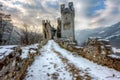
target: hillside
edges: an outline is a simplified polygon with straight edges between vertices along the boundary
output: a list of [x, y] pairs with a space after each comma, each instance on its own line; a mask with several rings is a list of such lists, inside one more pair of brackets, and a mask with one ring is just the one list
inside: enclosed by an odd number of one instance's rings
[[120, 48], [120, 42], [119, 44], [120, 40], [120, 22], [117, 23], [113, 25], [108, 27], [105, 27], [94, 29], [89, 30], [91, 29], [87, 30], [85, 30], [77, 31], [76, 34], [77, 37], [76, 38], [79, 44], [83, 43], [86, 39], [87, 41], [87, 38], [92, 36], [93, 37], [102, 37], [102, 38], [110, 40], [111, 45], [115, 47]]

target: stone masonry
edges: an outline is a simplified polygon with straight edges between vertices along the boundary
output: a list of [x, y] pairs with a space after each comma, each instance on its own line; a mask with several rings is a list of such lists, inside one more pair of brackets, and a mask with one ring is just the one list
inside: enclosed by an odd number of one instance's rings
[[62, 4], [61, 7], [61, 37], [64, 38], [69, 39], [73, 41], [75, 41], [74, 27], [74, 24], [75, 12], [73, 5], [73, 2], [69, 2], [68, 5], [67, 9], [65, 6], [65, 4]]
[[55, 35], [56, 30], [55, 29], [55, 28], [51, 26], [50, 21], [46, 20], [44, 20], [42, 21], [43, 31], [43, 35], [44, 39], [49, 39], [47, 40], [52, 39], [53, 39]]
[[99, 38], [89, 38], [87, 44], [82, 47], [78, 46], [75, 44], [70, 44], [72, 43], [68, 40], [69, 41], [59, 40], [55, 41], [58, 43], [59, 43], [60, 46], [70, 51], [76, 53], [74, 54], [79, 55], [92, 61], [98, 64], [112, 68], [116, 69], [116, 70], [120, 71], [120, 65], [119, 67], [120, 63], [120, 57], [116, 55], [118, 54], [117, 53], [113, 53], [112, 49], [108, 40], [103, 39]]

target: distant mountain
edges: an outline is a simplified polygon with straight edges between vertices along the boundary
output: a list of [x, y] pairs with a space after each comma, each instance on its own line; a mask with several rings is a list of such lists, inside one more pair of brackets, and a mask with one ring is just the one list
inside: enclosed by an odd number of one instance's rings
[[96, 31], [88, 29], [84, 30], [80, 30], [76, 31], [75, 35], [77, 36], [75, 36], [77, 41], [79, 45], [87, 40], [88, 37], [92, 34], [96, 33]]
[[11, 23], [3, 20], [2, 23], [3, 21], [5, 25], [0, 26], [0, 32], [1, 30], [0, 34], [1, 38], [0, 36], [0, 40], [2, 40], [2, 44], [1, 42], [2, 45], [9, 44], [20, 44], [20, 39], [22, 34], [22, 30], [15, 26]]
[[79, 45], [84, 42], [87, 41], [88, 37], [92, 36], [100, 31], [101, 31], [105, 28], [101, 27], [103, 28], [91, 29], [82, 30], [78, 30], [75, 32], [76, 38], [76, 39]]
[[10, 40], [9, 44], [14, 44], [12, 45], [17, 44], [21, 44], [21, 35], [23, 34], [21, 29], [17, 28], [19, 27], [14, 27], [12, 31]]
[[87, 38], [91, 36], [94, 37], [102, 37], [102, 38], [110, 40], [112, 46], [120, 48], [120, 22], [117, 23], [113, 25], [112, 26], [99, 28], [90, 30], [91, 29], [87, 30], [77, 31], [76, 34], [76, 38], [79, 44], [83, 43], [86, 39], [87, 41]]

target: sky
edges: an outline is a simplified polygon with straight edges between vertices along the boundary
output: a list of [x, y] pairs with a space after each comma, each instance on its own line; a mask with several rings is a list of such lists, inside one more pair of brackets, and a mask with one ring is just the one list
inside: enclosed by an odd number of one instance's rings
[[116, 23], [120, 21], [120, 0], [0, 0], [0, 5], [1, 3], [4, 7], [3, 8], [5, 12], [11, 14], [12, 16], [12, 21], [15, 25], [20, 26], [25, 23], [29, 25], [37, 26], [41, 27], [42, 26], [41, 21], [46, 19], [50, 20], [52, 26], [56, 27], [57, 23], [57, 18], [60, 17], [60, 5], [62, 4], [66, 4], [67, 7], [68, 3], [69, 2], [73, 2], [75, 10], [75, 28], [76, 30], [81, 29], [79, 30], [86, 29], [92, 29], [94, 28], [108, 26]]

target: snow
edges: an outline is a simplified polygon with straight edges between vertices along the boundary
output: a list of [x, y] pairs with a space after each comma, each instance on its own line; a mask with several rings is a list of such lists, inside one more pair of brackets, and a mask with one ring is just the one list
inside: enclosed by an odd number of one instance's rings
[[37, 49], [39, 44], [38, 43], [36, 44], [28, 45], [21, 48], [31, 49], [29, 48], [32, 48]]
[[115, 37], [120, 36], [120, 34], [115, 34], [117, 35], [112, 35], [105, 38], [108, 39]]
[[[73, 53], [66, 50], [60, 47], [57, 43], [52, 40], [50, 40], [47, 45], [46, 45], [40, 50], [41, 54], [41, 55], [36, 57], [34, 63], [28, 68], [28, 72], [25, 78], [25, 80], [53, 80], [51, 75], [55, 73], [56, 73], [58, 77], [55, 80], [74, 80], [71, 75], [71, 72], [67, 71], [65, 68], [67, 65], [62, 62], [60, 58], [53, 50], [53, 49], [61, 54], [64, 58], [68, 59], [68, 63], [71, 63], [75, 65], [80, 71], [87, 72], [92, 78], [92, 80], [120, 80], [120, 72], [110, 68], [103, 66], [99, 65], [88, 60], [80, 56], [77, 56], [73, 55]], [[84, 73], [81, 74], [79, 74], [84, 76]]]
[[105, 32], [106, 31], [103, 31], [99, 32], [99, 34], [101, 34]]
[[29, 53], [29, 49], [28, 48], [24, 48], [24, 46], [22, 49], [22, 53], [20, 57], [23, 59], [28, 58]]
[[41, 56], [37, 57], [36, 58], [36, 59], [32, 66], [28, 68], [28, 72], [26, 77], [25, 80], [51, 80], [52, 76], [49, 75], [56, 74], [58, 74], [56, 75], [60, 77], [56, 80], [71, 80], [71, 76], [69, 75], [71, 75], [68, 71], [67, 72], [65, 68], [66, 64], [65, 66], [59, 58], [58, 58], [56, 54], [53, 54], [55, 53], [51, 50], [52, 46], [52, 43], [50, 42], [40, 50], [41, 54]]
[[0, 46], [0, 59], [2, 59], [6, 56], [13, 52], [14, 50], [12, 49], [18, 46], [16, 45], [7, 45], [3, 46]]
[[[0, 59], [2, 59], [6, 56], [13, 52], [15, 47], [19, 46], [17, 45], [6, 45], [4, 46], [0, 46]], [[29, 51], [31, 52], [29, 53], [36, 53], [36, 51], [32, 49], [37, 49], [39, 44], [32, 44], [34, 45], [30, 45], [23, 47], [22, 48], [22, 53], [21, 58], [23, 59], [28, 57]], [[30, 49], [31, 49], [31, 50], [30, 51]]]
[[116, 58], [116, 59], [120, 59], [120, 56], [119, 56], [115, 54], [111, 54], [110, 56], [109, 54], [109, 57]]
[[118, 49], [114, 47], [112, 47], [113, 52], [116, 53], [120, 53], [120, 49]]
[[98, 39], [98, 41], [104, 41], [109, 42], [109, 40], [105, 39]]
[[116, 58], [116, 59], [120, 59], [120, 49], [118, 49], [114, 47], [112, 47], [112, 50], [114, 54], [109, 55], [109, 57]]
[[0, 46], [0, 50], [2, 48], [11, 49], [15, 47], [17, 47], [17, 45], [3, 45], [5, 46]]
[[30, 50], [30, 53], [34, 53], [33, 54], [37, 52], [34, 50]]
[[[62, 55], [68, 59], [69, 59], [70, 63], [73, 63], [74, 64], [79, 68], [83, 70], [87, 69], [88, 68], [89, 68], [88, 72], [92, 75], [90, 76], [94, 76], [98, 78], [98, 80], [120, 80], [120, 72], [116, 71], [117, 70], [112, 69], [99, 65], [97, 65], [97, 64], [90, 61], [86, 59], [79, 56], [74, 57], [71, 52], [67, 51], [68, 50], [63, 49], [57, 44], [53, 41], [51, 41], [54, 46], [54, 47], [57, 51], [61, 52]], [[115, 75], [115, 77], [112, 76]]]
[[22, 48], [22, 55], [20, 56], [23, 60], [24, 59], [28, 58], [29, 52], [30, 51], [30, 53], [36, 53], [36, 51], [35, 50], [29, 50], [32, 49], [37, 49], [39, 44], [32, 44], [34, 45], [30, 45], [23, 47]]

